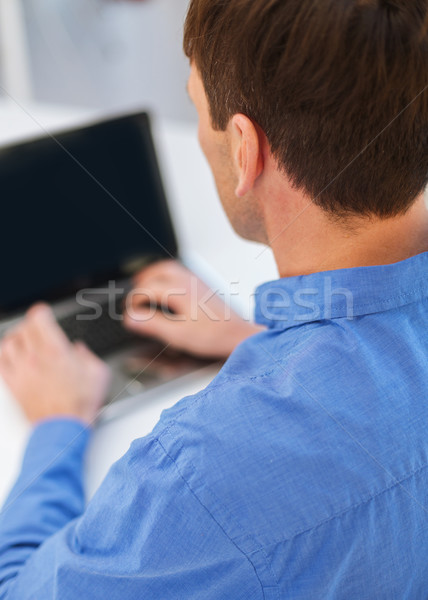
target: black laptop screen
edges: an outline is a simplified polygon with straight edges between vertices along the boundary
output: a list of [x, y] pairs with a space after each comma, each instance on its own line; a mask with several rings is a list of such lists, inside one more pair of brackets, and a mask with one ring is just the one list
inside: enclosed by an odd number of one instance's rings
[[46, 138], [0, 149], [1, 234], [0, 238], [1, 264], [0, 311], [2, 315], [19, 310], [38, 300], [52, 301], [67, 296], [84, 287], [92, 286], [128, 275], [130, 266], [146, 258], [175, 256], [176, 245], [157, 166], [147, 114], [138, 114], [117, 119]]

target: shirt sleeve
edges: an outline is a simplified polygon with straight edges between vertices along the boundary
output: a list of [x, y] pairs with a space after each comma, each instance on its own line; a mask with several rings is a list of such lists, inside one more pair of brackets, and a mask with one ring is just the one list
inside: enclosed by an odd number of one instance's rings
[[26, 449], [20, 474], [0, 513], [0, 597], [4, 597], [5, 591], [33, 552], [49, 537], [65, 526], [70, 521], [82, 513], [84, 508], [84, 496], [82, 484], [82, 471], [84, 455], [90, 435], [90, 430], [79, 421], [71, 419], [58, 419], [43, 422], [34, 429]]
[[[134, 600], [178, 600], [252, 600], [263, 598], [263, 591], [251, 562], [235, 545], [193, 493], [156, 437], [149, 436], [134, 442], [126, 455], [114, 465], [84, 513], [59, 530], [32, 552], [16, 574], [0, 587], [0, 598], [6, 600], [44, 600], [48, 598], [56, 600], [106, 600]], [[34, 511], [41, 515], [41, 505], [34, 504]], [[5, 537], [3, 523], [0, 532], [0, 540]], [[68, 509], [67, 518], [72, 517], [72, 511]], [[39, 499], [42, 504], [45, 496], [41, 494]]]

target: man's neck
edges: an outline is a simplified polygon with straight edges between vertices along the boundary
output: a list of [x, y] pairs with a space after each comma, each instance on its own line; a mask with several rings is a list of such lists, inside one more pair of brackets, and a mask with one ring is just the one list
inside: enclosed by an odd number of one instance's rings
[[320, 209], [314, 205], [306, 203], [304, 212], [296, 210], [296, 216], [289, 213], [287, 217], [288, 221], [279, 223], [277, 219], [270, 219], [271, 226], [269, 233], [270, 245], [274, 253], [281, 278], [340, 269], [396, 263], [428, 250], [428, 212], [422, 195], [405, 215], [387, 219], [361, 219], [348, 222], [346, 226], [334, 222]]

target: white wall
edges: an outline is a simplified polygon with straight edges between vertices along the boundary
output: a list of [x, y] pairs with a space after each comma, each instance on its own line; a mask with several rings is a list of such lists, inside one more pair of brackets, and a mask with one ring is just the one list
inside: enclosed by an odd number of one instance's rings
[[0, 0], [0, 50], [1, 96], [7, 96], [9, 94], [18, 101], [27, 100], [31, 98], [31, 83], [29, 59], [29, 55], [27, 43], [27, 36], [22, 0]]
[[188, 0], [144, 0], [140, 2], [121, 0], [24, 0], [30, 51], [34, 95], [37, 100], [99, 108], [107, 111], [139, 107], [148, 108], [162, 116], [183, 119], [193, 119], [195, 114], [185, 91], [185, 86], [188, 73], [188, 62], [182, 51], [182, 28]]

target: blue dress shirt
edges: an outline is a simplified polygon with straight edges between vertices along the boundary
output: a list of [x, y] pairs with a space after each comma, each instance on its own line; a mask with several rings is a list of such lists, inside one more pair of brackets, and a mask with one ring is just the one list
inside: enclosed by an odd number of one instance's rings
[[10, 600], [319, 600], [415, 600], [428, 598], [428, 252], [395, 264], [325, 272], [265, 284], [258, 289], [256, 317], [268, 329], [241, 344], [212, 383], [202, 392], [184, 399], [164, 413], [151, 435], [133, 442], [127, 454], [114, 465], [86, 510], [83, 505], [82, 464], [89, 433], [75, 420], [53, 420], [37, 426], [29, 442], [21, 474], [0, 516], [0, 598]]

